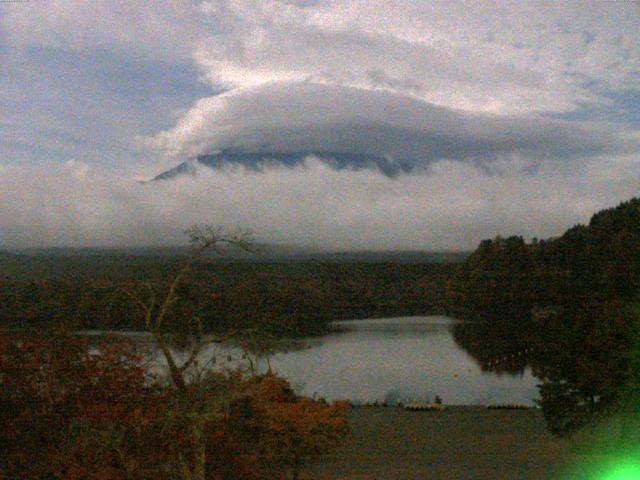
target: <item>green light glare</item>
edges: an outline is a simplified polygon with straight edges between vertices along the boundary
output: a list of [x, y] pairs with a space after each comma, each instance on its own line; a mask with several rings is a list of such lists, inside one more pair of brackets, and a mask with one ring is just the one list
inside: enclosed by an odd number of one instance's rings
[[637, 461], [623, 461], [608, 468], [598, 480], [640, 480], [640, 463]]

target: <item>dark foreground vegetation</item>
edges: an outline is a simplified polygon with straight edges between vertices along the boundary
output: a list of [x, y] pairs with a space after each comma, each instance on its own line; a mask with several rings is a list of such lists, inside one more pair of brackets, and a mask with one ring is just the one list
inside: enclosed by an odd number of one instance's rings
[[457, 326], [455, 335], [460, 344], [472, 353], [485, 369], [516, 373], [529, 364], [540, 381], [541, 405], [550, 430], [559, 435], [568, 435], [590, 422], [616, 412], [622, 415], [637, 415], [640, 357], [638, 296], [640, 281], [640, 199], [633, 199], [616, 207], [596, 213], [588, 225], [575, 226], [558, 238], [527, 243], [520, 237], [500, 238], [484, 241], [458, 270], [449, 283], [450, 311], [460, 318], [472, 319], [480, 323]]
[[150, 377], [140, 351], [120, 338], [106, 338], [90, 349], [86, 339], [69, 333], [50, 331], [44, 334], [0, 334], [0, 369], [2, 373], [0, 395], [0, 479], [126, 480], [283, 479], [298, 478], [306, 465], [335, 448], [346, 432], [345, 405], [329, 405], [296, 395], [285, 380], [272, 374], [248, 375], [238, 371], [223, 373], [205, 373], [183, 389]]

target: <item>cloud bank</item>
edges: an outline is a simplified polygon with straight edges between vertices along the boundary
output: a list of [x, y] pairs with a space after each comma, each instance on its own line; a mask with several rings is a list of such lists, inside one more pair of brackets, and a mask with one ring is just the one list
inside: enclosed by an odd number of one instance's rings
[[[382, 2], [281, 2], [209, 2], [203, 6], [204, 14], [226, 26], [213, 38], [194, 44], [193, 58], [212, 86], [227, 92], [200, 99], [173, 127], [143, 141], [175, 161], [227, 150], [272, 153], [304, 152], [327, 153], [339, 152], [388, 158], [410, 168], [448, 158], [485, 164], [508, 155], [531, 158], [533, 163], [568, 160], [638, 149], [638, 144], [621, 139], [618, 126], [550, 120], [551, 114], [561, 115], [589, 105], [612, 103], [602, 90], [640, 86], [640, 58], [638, 50], [621, 32], [638, 37], [630, 20], [622, 17], [634, 7], [615, 10], [598, 7], [587, 13], [579, 3], [567, 3], [561, 10], [549, 4], [535, 8], [525, 5], [455, 6], [446, 3]], [[625, 60], [604, 62], [605, 57]]]
[[[0, 246], [103, 245], [176, 243], [182, 240], [181, 230], [192, 223], [221, 223], [254, 228], [265, 240], [335, 248], [468, 248], [493, 234], [555, 235], [599, 209], [637, 194], [640, 117], [640, 32], [637, 27], [638, 5], [632, 2], [514, 2], [468, 3], [404, 0], [173, 0], [162, 4], [132, 0], [50, 0], [0, 4], [0, 60], [6, 73], [0, 80], [0, 197]], [[168, 182], [140, 185], [131, 178], [150, 178], [190, 158], [222, 151], [287, 153], [350, 154], [349, 169], [311, 157], [288, 167], [272, 162], [259, 172], [239, 162], [214, 170], [203, 168]], [[404, 165], [392, 179], [357, 160], [369, 156]]]
[[546, 165], [533, 174], [525, 173], [528, 164], [510, 159], [500, 162], [499, 171], [491, 173], [472, 164], [443, 160], [411, 175], [401, 174], [393, 180], [371, 170], [337, 171], [314, 159], [294, 168], [274, 166], [260, 173], [238, 166], [215, 170], [203, 168], [196, 175], [142, 186], [136, 182], [123, 180], [118, 172], [95, 169], [77, 162], [52, 168], [45, 182], [35, 182], [40, 168], [5, 167], [0, 170], [0, 245], [7, 247], [122, 245], [168, 245], [185, 243], [182, 231], [194, 223], [206, 222], [254, 229], [261, 241], [319, 247], [330, 250], [361, 249], [473, 249], [481, 239], [513, 234], [542, 237], [557, 235], [573, 224], [587, 221], [595, 210], [612, 205], [637, 193], [640, 187], [639, 161], [629, 158], [613, 163], [605, 159], [592, 159], [584, 165], [584, 176], [557, 165]]

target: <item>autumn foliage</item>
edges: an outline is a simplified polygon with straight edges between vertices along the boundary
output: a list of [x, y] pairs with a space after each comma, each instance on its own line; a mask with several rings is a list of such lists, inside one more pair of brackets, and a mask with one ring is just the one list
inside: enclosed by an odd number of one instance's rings
[[84, 337], [61, 333], [32, 334], [0, 334], [0, 479], [78, 479], [97, 480], [185, 478], [180, 469], [195, 455], [193, 431], [204, 436], [206, 475], [207, 479], [276, 479], [297, 478], [303, 466], [333, 449], [347, 431], [344, 404], [329, 405], [296, 395], [285, 380], [274, 375], [246, 376], [240, 372], [211, 373], [182, 393], [149, 377], [142, 355], [134, 345], [119, 338], [104, 339], [91, 346]]

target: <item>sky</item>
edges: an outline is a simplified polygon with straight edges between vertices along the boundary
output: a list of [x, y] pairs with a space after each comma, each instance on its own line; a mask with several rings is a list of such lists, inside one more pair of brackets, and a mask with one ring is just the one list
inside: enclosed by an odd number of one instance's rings
[[[146, 0], [0, 0], [0, 248], [74, 246], [172, 245], [186, 241], [182, 232], [192, 224], [212, 224], [253, 230], [260, 241], [333, 250], [472, 250], [482, 239], [510, 235], [545, 238], [587, 221], [593, 212], [640, 194], [640, 3], [631, 1], [529, 2], [503, 1], [469, 2], [405, 0]], [[303, 163], [292, 166], [269, 161], [258, 171], [239, 161], [217, 169], [197, 167], [190, 173], [165, 182], [139, 183], [195, 157], [229, 150], [266, 153], [310, 152]], [[392, 175], [361, 159], [369, 155], [412, 166]], [[355, 153], [349, 168], [336, 168], [330, 152]]]

